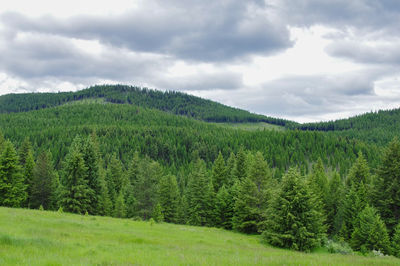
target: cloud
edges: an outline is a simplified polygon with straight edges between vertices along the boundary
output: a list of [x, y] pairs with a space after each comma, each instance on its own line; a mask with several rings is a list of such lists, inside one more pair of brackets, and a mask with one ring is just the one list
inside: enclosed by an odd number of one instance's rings
[[357, 41], [338, 41], [333, 43], [326, 47], [327, 53], [335, 57], [340, 57], [352, 60], [356, 62], [370, 64], [385, 64], [400, 65], [400, 52], [399, 48], [400, 44], [400, 40], [389, 42], [382, 43], [376, 42], [365, 43], [361, 40]]
[[89, 40], [98, 40], [103, 44], [139, 52], [157, 53], [187, 60], [210, 62], [228, 61], [254, 54], [273, 54], [284, 50], [292, 45], [287, 27], [278, 21], [272, 10], [260, 1], [233, 1], [176, 1], [149, 1], [140, 8], [127, 11], [119, 16], [103, 16], [83, 15], [60, 19], [48, 15], [37, 18], [30, 18], [18, 13], [6, 13], [1, 16], [1, 20], [8, 28], [18, 32], [29, 32]]

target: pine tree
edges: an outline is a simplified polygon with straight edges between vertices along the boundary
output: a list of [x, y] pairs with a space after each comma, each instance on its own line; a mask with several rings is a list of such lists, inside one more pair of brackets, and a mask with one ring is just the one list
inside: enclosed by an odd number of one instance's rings
[[246, 154], [243, 148], [244, 147], [241, 147], [238, 152], [236, 156], [236, 162], [234, 170], [234, 174], [235, 178], [239, 180], [243, 180], [247, 175]]
[[212, 170], [212, 179], [214, 188], [216, 192], [224, 185], [227, 185], [227, 176], [225, 162], [221, 152], [219, 152], [219, 154], [217, 158], [214, 162], [214, 164]]
[[159, 181], [162, 175], [162, 170], [160, 166], [157, 162], [154, 162], [147, 158], [140, 161], [138, 175], [136, 180], [133, 185], [133, 194], [135, 198], [134, 213], [139, 217], [144, 220], [150, 219], [153, 212], [155, 206], [158, 200], [158, 187]]
[[105, 175], [106, 175], [104, 168], [100, 168], [99, 171], [99, 176], [100, 192], [98, 196], [98, 203], [97, 210], [99, 215], [107, 216], [111, 216], [113, 204], [112, 204], [109, 193], [107, 183], [105, 179]]
[[33, 178], [31, 187], [30, 206], [35, 209], [41, 206], [46, 210], [51, 209], [55, 209], [57, 205], [55, 201], [56, 196], [56, 192], [58, 184], [57, 176], [53, 168], [51, 156], [50, 152], [43, 152], [39, 154], [35, 167], [33, 171]]
[[16, 207], [20, 207], [25, 202], [27, 197], [26, 188], [24, 184], [23, 176], [19, 164], [19, 159], [15, 149], [13, 145], [10, 141], [5, 141], [3, 145], [2, 152], [0, 156], [0, 206]]
[[392, 247], [393, 255], [399, 258], [400, 258], [400, 221], [395, 228], [394, 233], [392, 239]]
[[177, 221], [179, 198], [179, 194], [177, 182], [175, 176], [171, 175], [166, 175], [161, 178], [159, 185], [159, 204], [160, 204], [163, 216], [165, 222], [172, 223], [176, 223]]
[[90, 214], [98, 214], [99, 199], [98, 196], [100, 195], [101, 191], [99, 176], [100, 159], [99, 148], [96, 140], [96, 136], [97, 135], [93, 134], [87, 138], [82, 147], [82, 153], [86, 169], [87, 167], [87, 179], [89, 190], [89, 194], [88, 194], [90, 201], [90, 206], [88, 212]]
[[154, 208], [152, 215], [152, 218], [158, 223], [162, 222], [164, 221], [164, 217], [162, 212], [162, 208], [160, 204], [158, 202]]
[[216, 196], [215, 203], [215, 207], [216, 225], [217, 227], [221, 227], [227, 229], [232, 229], [232, 221], [234, 213], [234, 205], [235, 201], [234, 201], [232, 188], [227, 189], [224, 184], [219, 190]]
[[125, 218], [126, 216], [126, 207], [123, 193], [121, 190], [116, 199], [115, 206], [113, 214], [114, 217], [121, 218]]
[[263, 238], [271, 245], [303, 251], [309, 251], [320, 244], [325, 232], [325, 228], [323, 224], [324, 218], [316, 202], [317, 198], [310, 190], [297, 169], [292, 168], [283, 176], [281, 185], [276, 196], [271, 199], [268, 211], [267, 229], [263, 232]]
[[256, 184], [248, 177], [240, 182], [238, 189], [238, 195], [235, 203], [233, 221], [232, 219], [233, 229], [240, 232], [249, 233], [258, 233], [258, 225], [260, 221], [260, 213], [258, 207], [258, 201], [257, 197], [258, 193]]
[[71, 146], [70, 151], [65, 160], [64, 171], [64, 175], [62, 181], [62, 187], [60, 199], [60, 204], [63, 208], [64, 211], [76, 213], [83, 214], [90, 209], [90, 199], [89, 195], [90, 191], [87, 180], [87, 167], [86, 169], [82, 153], [79, 150], [79, 146], [75, 144]]
[[343, 183], [340, 176], [337, 172], [334, 172], [329, 182], [328, 189], [328, 195], [326, 204], [327, 216], [327, 230], [330, 235], [338, 233], [340, 229], [338, 223], [341, 224], [337, 219], [342, 198], [344, 197], [344, 190]]
[[395, 227], [400, 219], [400, 148], [400, 141], [396, 138], [390, 142], [384, 153], [381, 166], [378, 172], [378, 180], [374, 198], [374, 202], [381, 215], [382, 219], [387, 226], [390, 235], [392, 235]]
[[192, 172], [190, 176], [189, 182], [187, 190], [188, 212], [188, 223], [192, 225], [212, 225], [213, 221], [212, 207], [214, 207], [213, 202], [213, 190], [210, 178], [206, 171], [206, 167], [204, 161], [198, 159]]
[[389, 254], [390, 250], [390, 244], [388, 235], [385, 224], [384, 224], [376, 210], [368, 205], [359, 213], [359, 214], [352, 233], [350, 243], [354, 250], [360, 250], [364, 252], [366, 251], [379, 250], [385, 254]]

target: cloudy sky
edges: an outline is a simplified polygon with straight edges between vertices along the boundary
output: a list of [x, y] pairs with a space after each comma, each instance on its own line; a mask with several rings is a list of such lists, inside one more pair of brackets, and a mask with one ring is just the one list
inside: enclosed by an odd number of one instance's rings
[[165, 90], [178, 90], [255, 112], [303, 122], [336, 119], [375, 110], [400, 107], [400, 1], [396, 0], [227, 0], [116, 0], [110, 1], [90, 0], [47, 1], [43, 0], [3, 0], [0, 9], [0, 94], [31, 91], [68, 91], [82, 89], [94, 84], [119, 83], [150, 87]]

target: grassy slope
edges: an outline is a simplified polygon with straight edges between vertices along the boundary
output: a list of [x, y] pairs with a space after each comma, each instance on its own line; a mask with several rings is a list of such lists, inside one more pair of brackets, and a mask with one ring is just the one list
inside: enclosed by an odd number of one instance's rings
[[207, 228], [165, 224], [151, 224], [147, 222], [136, 222], [131, 220], [57, 213], [31, 210], [0, 208], [0, 265], [90, 265], [94, 264], [105, 265], [240, 265], [375, 265], [391, 265], [400, 264], [399, 260], [391, 257], [381, 258], [369, 258], [360, 256], [317, 253], [309, 254], [278, 249], [266, 246], [261, 243], [259, 236], [249, 236], [213, 228]]

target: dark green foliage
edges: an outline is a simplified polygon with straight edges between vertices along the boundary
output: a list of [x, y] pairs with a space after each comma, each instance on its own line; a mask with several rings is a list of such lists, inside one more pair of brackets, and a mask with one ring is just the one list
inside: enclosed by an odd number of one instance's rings
[[118, 218], [122, 218], [126, 217], [126, 207], [123, 193], [120, 191], [116, 199], [115, 203], [115, 207], [113, 212], [113, 216]]
[[47, 210], [50, 209], [55, 210], [57, 205], [56, 198], [57, 200], [56, 194], [58, 185], [59, 185], [58, 179], [53, 167], [51, 154], [48, 152], [43, 152], [39, 154], [39, 155], [35, 166], [33, 170], [33, 177], [32, 184], [30, 192], [30, 207], [37, 209], [40, 206]]
[[378, 173], [378, 181], [376, 182], [375, 195], [375, 205], [379, 211], [383, 220], [387, 226], [389, 233], [392, 234], [396, 225], [400, 219], [400, 145], [399, 141], [396, 137], [388, 146], [383, 155], [382, 163]]
[[235, 203], [234, 214], [232, 224], [233, 222], [233, 229], [240, 232], [249, 233], [258, 233], [258, 225], [260, 221], [260, 213], [258, 207], [258, 201], [257, 197], [258, 193], [256, 184], [248, 177], [241, 181], [238, 187], [238, 192], [237, 199]]
[[99, 175], [99, 180], [100, 192], [97, 196], [98, 200], [98, 204], [97, 209], [99, 215], [107, 216], [111, 216], [112, 212], [112, 208], [113, 206], [108, 189], [107, 183], [105, 179], [106, 174], [104, 170], [100, 168]]
[[394, 233], [392, 239], [392, 249], [393, 255], [400, 258], [400, 221], [397, 226], [395, 228]]
[[367, 251], [378, 250], [387, 254], [390, 252], [390, 244], [388, 234], [385, 225], [377, 212], [374, 208], [367, 205], [359, 214], [357, 218], [357, 222], [355, 224], [353, 234], [352, 232], [350, 243], [353, 249], [363, 251], [363, 252]]
[[234, 177], [239, 180], [243, 180], [247, 175], [246, 155], [243, 147], [244, 146], [241, 146], [237, 154], [236, 155], [236, 162], [234, 170]]
[[10, 141], [5, 141], [3, 145], [2, 150], [0, 156], [0, 206], [16, 207], [20, 207], [26, 201], [27, 195], [26, 191], [26, 187], [24, 183], [24, 178], [19, 165], [19, 159], [15, 149], [13, 145]]
[[164, 216], [162, 212], [162, 208], [160, 204], [158, 203], [157, 203], [153, 211], [152, 218], [153, 218], [155, 222], [159, 223], [164, 221]]
[[123, 188], [127, 185], [127, 181], [123, 171], [121, 161], [116, 158], [116, 154], [113, 154], [113, 155], [109, 164], [107, 168], [107, 173], [106, 178], [111, 201], [115, 203], [116, 199], [121, 192]]
[[227, 106], [208, 100], [178, 92], [170, 91], [165, 92], [136, 87], [120, 85], [103, 85], [92, 87], [78, 92], [52, 93], [9, 94], [0, 97], [0, 113], [18, 112], [22, 112], [52, 107], [75, 101], [86, 99], [93, 99], [102, 98], [107, 102], [119, 104], [131, 104], [144, 107], [157, 109], [178, 115], [182, 115], [199, 119], [210, 122], [265, 122], [280, 125], [291, 124], [295, 124], [295, 122], [254, 114], [250, 112]]
[[159, 164], [150, 160], [146, 158], [140, 161], [138, 168], [138, 175], [136, 181], [132, 184], [133, 188], [133, 194], [135, 198], [135, 202], [133, 207], [134, 211], [134, 215], [139, 217], [144, 220], [147, 220], [151, 218], [155, 207], [158, 201], [158, 185], [162, 175], [162, 170]]
[[171, 223], [176, 223], [178, 220], [178, 214], [179, 194], [177, 182], [175, 176], [171, 175], [166, 175], [161, 178], [159, 185], [159, 204], [161, 208], [163, 216], [163, 221]]
[[218, 155], [218, 156], [214, 163], [212, 170], [212, 178], [213, 184], [215, 191], [218, 191], [223, 185], [227, 185], [228, 181], [227, 180], [227, 170], [226, 168], [224, 159], [220, 151]]
[[263, 233], [263, 238], [269, 243], [275, 246], [288, 248], [303, 251], [309, 251], [320, 245], [322, 237], [324, 236], [325, 230], [323, 216], [318, 208], [317, 198], [313, 194], [300, 174], [297, 169], [291, 168], [283, 177], [280, 189], [272, 199], [269, 206], [266, 230]]
[[88, 211], [89, 214], [98, 214], [99, 200], [97, 196], [101, 194], [101, 189], [99, 177], [100, 157], [99, 152], [99, 148], [96, 140], [96, 136], [97, 135], [93, 134], [85, 140], [82, 147], [82, 153], [86, 168], [87, 168], [87, 176], [88, 186], [90, 190], [89, 198], [90, 202], [90, 207]]
[[68, 155], [67, 155], [63, 171], [64, 173], [61, 183], [62, 187], [60, 199], [60, 204], [63, 208], [64, 211], [76, 213], [83, 214], [90, 209], [90, 196], [89, 198], [90, 190], [87, 180], [87, 169], [79, 146], [81, 142], [79, 138], [76, 138], [72, 146]]
[[224, 184], [219, 190], [216, 196], [215, 201], [215, 213], [216, 225], [217, 227], [221, 227], [227, 229], [232, 229], [232, 220], [234, 213], [235, 200], [234, 200], [236, 195], [234, 195], [235, 193], [234, 187], [226, 188]]
[[341, 225], [339, 220], [339, 209], [342, 201], [345, 196], [344, 186], [340, 176], [337, 172], [334, 172], [330, 180], [329, 181], [327, 198], [326, 199], [326, 209], [325, 207], [327, 219], [326, 221], [328, 233], [332, 235], [336, 235], [339, 231]]
[[214, 206], [213, 199], [214, 199], [213, 195], [214, 191], [209, 174], [207, 172], [205, 163], [200, 159], [198, 159], [194, 166], [194, 168], [189, 178], [189, 181], [187, 189], [188, 213], [188, 223], [192, 225], [205, 225], [209, 226], [213, 225], [213, 218], [212, 209]]

